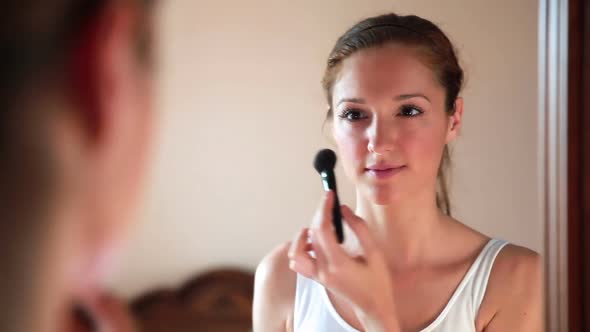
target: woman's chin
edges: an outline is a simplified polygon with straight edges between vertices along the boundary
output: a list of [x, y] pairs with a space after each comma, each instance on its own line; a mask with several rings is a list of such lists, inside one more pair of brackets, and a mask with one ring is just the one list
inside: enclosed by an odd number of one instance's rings
[[374, 204], [380, 206], [386, 206], [391, 205], [396, 201], [385, 195], [379, 195], [381, 196], [377, 196], [373, 197], [372, 202]]
[[395, 204], [395, 202], [399, 200], [400, 196], [396, 191], [391, 188], [382, 188], [372, 186], [368, 188], [368, 195], [366, 196], [370, 202], [376, 205], [384, 206], [388, 205]]

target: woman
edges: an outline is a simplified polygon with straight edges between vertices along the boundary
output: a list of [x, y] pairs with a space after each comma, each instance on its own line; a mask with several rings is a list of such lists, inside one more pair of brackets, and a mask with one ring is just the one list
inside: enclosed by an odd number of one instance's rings
[[530, 250], [485, 236], [452, 218], [445, 180], [445, 167], [449, 161], [448, 144], [456, 138], [462, 123], [463, 99], [459, 96], [463, 81], [463, 74], [450, 41], [436, 25], [420, 17], [390, 14], [367, 19], [355, 25], [338, 40], [329, 57], [323, 82], [329, 107], [327, 118], [346, 175], [357, 188], [356, 211], [344, 206], [341, 213], [358, 240], [346, 249], [338, 245], [330, 223], [333, 194], [328, 192], [321, 202], [311, 227], [301, 231], [291, 243], [284, 244], [266, 256], [257, 269], [254, 305], [254, 327], [257, 332], [302, 331], [487, 331], [540, 331], [542, 327], [541, 273], [539, 256]]
[[2, 7], [0, 23], [0, 105], [0, 196], [0, 250], [4, 269], [0, 281], [0, 331], [64, 331], [99, 330], [128, 331], [133, 327], [124, 305], [103, 291], [104, 280], [127, 228], [140, 193], [152, 126], [151, 97], [151, 1], [141, 0], [7, 0]]

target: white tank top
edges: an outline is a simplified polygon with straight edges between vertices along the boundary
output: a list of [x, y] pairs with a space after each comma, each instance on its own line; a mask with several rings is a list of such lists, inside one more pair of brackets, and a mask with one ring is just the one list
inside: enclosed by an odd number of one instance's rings
[[[485, 293], [490, 273], [496, 257], [500, 251], [508, 242], [505, 241], [493, 239], [488, 242], [467, 272], [445, 307], [435, 320], [420, 332], [475, 332], [475, 320]], [[359, 332], [345, 321], [337, 312], [333, 306], [324, 287], [320, 284], [297, 274], [296, 292], [294, 310], [294, 332], [310, 332], [314, 331], [329, 332]]]

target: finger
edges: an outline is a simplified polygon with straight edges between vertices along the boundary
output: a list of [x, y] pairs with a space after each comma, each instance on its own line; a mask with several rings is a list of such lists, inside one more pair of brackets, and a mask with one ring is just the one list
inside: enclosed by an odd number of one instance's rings
[[313, 258], [313, 252], [314, 248], [312, 243], [310, 242], [306, 243], [304, 245], [303, 251], [305, 252]]
[[300, 247], [304, 247], [308, 242], [309, 235], [309, 228], [303, 228], [296, 234], [291, 244], [288, 253], [289, 260], [290, 259], [296, 255], [297, 253], [302, 251]]
[[319, 228], [323, 224], [325, 220], [332, 220], [332, 207], [334, 203], [334, 195], [333, 191], [328, 191], [324, 193], [324, 194], [317, 209], [312, 222], [311, 228]]
[[136, 330], [136, 325], [133, 317], [127, 304], [120, 300], [110, 296], [103, 297], [102, 303], [104, 307], [105, 312], [109, 314], [112, 319], [107, 322], [105, 327], [105, 331], [112, 331], [131, 332]]
[[354, 214], [354, 213], [348, 206], [344, 205], [341, 208], [342, 214], [346, 222], [357, 237], [362, 250], [363, 250], [365, 256], [367, 257], [373, 253], [376, 249], [376, 245], [374, 240], [365, 221], [361, 218]]
[[328, 262], [322, 247], [319, 245], [318, 232], [318, 228], [311, 228], [309, 232], [311, 240], [311, 245], [313, 248], [313, 254], [315, 258], [316, 267], [316, 271], [318, 274], [323, 272], [327, 270], [328, 266]]
[[[353, 258], [349, 257], [339, 245], [336, 240], [336, 236], [327, 237], [312, 229], [311, 232], [312, 243], [316, 257], [316, 276], [314, 279], [330, 290], [333, 288], [338, 289], [342, 275], [346, 273], [348, 264], [353, 262]], [[330, 242], [337, 247], [335, 248], [331, 247]], [[338, 252], [335, 250], [342, 250], [342, 255]]]
[[317, 244], [321, 249], [321, 251], [326, 258], [326, 261], [329, 267], [339, 266], [345, 262], [346, 260], [350, 258], [343, 249], [338, 242], [331, 219], [329, 220], [324, 220], [320, 227], [316, 232], [316, 240]]
[[298, 255], [289, 261], [289, 268], [293, 271], [309, 279], [316, 279], [318, 274], [317, 270], [317, 262], [313, 259], [307, 256], [302, 256]]
[[77, 332], [92, 331], [96, 330], [96, 326], [97, 324], [94, 317], [90, 313], [85, 306], [80, 303], [76, 303], [72, 309], [72, 318], [69, 324], [69, 330]]
[[136, 331], [136, 324], [126, 302], [106, 293], [100, 295], [96, 302], [92, 303], [92, 311], [98, 318], [97, 320], [98, 326], [97, 330], [102, 331], [114, 331], [129, 332]]
[[[333, 191], [329, 191], [324, 193], [323, 197], [314, 216], [309, 232], [310, 237], [315, 246], [314, 248], [320, 251], [318, 247], [319, 245], [319, 239], [317, 236], [320, 232], [321, 228], [326, 225], [327, 221], [331, 220], [332, 216], [332, 211], [330, 207], [333, 205]], [[324, 256], [322, 252], [316, 252], [316, 257], [321, 263], [325, 263]]]
[[320, 245], [329, 265], [333, 265], [338, 266], [344, 263], [348, 259], [350, 258], [338, 242], [333, 223], [333, 213], [335, 198], [335, 192], [330, 191], [323, 207], [323, 213], [324, 217], [317, 231], [317, 240], [319, 247]]
[[290, 260], [298, 255], [307, 256], [311, 257], [309, 251], [313, 249], [313, 247], [310, 242], [311, 241], [310, 236], [310, 232], [309, 228], [304, 228], [298, 233], [292, 242], [288, 254]]
[[310, 246], [308, 242], [309, 234], [309, 228], [305, 228], [299, 232], [296, 238], [292, 243], [291, 247], [288, 254], [289, 258], [289, 265], [290, 269], [308, 278], [314, 278], [316, 274], [315, 260], [311, 257], [308, 251]]
[[319, 235], [326, 226], [327, 224], [329, 227], [332, 217], [332, 207], [334, 203], [333, 191], [327, 191], [325, 194], [315, 215], [310, 231], [310, 235], [314, 249], [315, 256], [316, 256], [318, 272], [327, 270], [328, 266], [328, 262], [323, 248], [320, 244], [320, 240]]

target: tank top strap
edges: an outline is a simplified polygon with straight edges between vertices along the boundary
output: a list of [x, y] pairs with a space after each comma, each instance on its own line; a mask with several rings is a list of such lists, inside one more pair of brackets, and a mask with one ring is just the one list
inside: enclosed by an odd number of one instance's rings
[[507, 241], [498, 239], [491, 239], [482, 251], [473, 265], [474, 274], [470, 282], [470, 288], [473, 306], [472, 311], [474, 315], [477, 315], [480, 306], [485, 295], [490, 275], [496, 258], [500, 252], [508, 243]]

